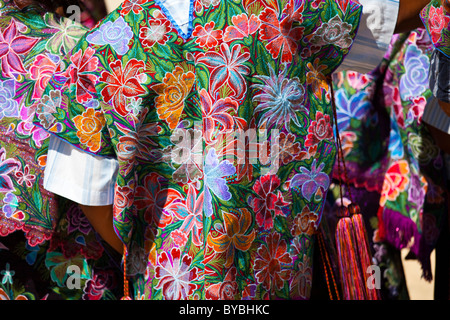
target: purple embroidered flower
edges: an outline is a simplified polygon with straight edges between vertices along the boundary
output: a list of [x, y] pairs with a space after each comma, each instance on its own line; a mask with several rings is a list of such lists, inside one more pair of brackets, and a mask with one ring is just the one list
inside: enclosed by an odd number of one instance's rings
[[14, 190], [14, 186], [12, 181], [8, 174], [14, 171], [18, 168], [20, 167], [20, 162], [12, 158], [6, 159], [6, 152], [4, 148], [0, 148], [0, 192], [4, 193], [9, 192]]
[[205, 180], [205, 206], [204, 210], [207, 217], [209, 217], [213, 214], [212, 201], [212, 197], [211, 192], [221, 199], [226, 201], [230, 200], [232, 196], [227, 185], [224, 177], [232, 175], [236, 173], [236, 168], [230, 162], [226, 160], [219, 163], [216, 152], [213, 148], [209, 150], [205, 160], [204, 170]]
[[410, 45], [407, 49], [405, 55], [405, 62], [404, 67], [406, 72], [400, 79], [400, 94], [402, 99], [405, 100], [421, 95], [429, 86], [428, 79], [429, 62], [429, 58], [425, 55], [422, 52], [418, 47], [414, 45]]
[[410, 186], [408, 193], [408, 201], [412, 202], [412, 203], [416, 204], [416, 208], [419, 209], [421, 208], [424, 202], [425, 198], [425, 191], [421, 184], [420, 177], [416, 175], [412, 175], [411, 179]]
[[98, 45], [110, 45], [119, 55], [123, 55], [129, 50], [128, 44], [133, 35], [132, 29], [125, 21], [122, 16], [113, 22], [109, 21], [101, 25], [98, 30], [88, 35], [86, 39], [90, 43]]
[[67, 229], [69, 234], [73, 232], [74, 231], [79, 231], [84, 234], [87, 235], [91, 229], [91, 226], [88, 220], [81, 210], [78, 206], [72, 206], [68, 211], [67, 215], [68, 219], [68, 229]]
[[3, 213], [4, 213], [7, 218], [11, 218], [13, 214], [16, 210], [19, 204], [18, 205], [18, 201], [17, 196], [10, 192], [6, 194], [6, 195], [3, 199], [4, 204], [2, 208]]
[[3, 119], [5, 117], [19, 117], [19, 110], [17, 101], [13, 98], [15, 95], [15, 83], [14, 79], [9, 79], [11, 80], [6, 80], [0, 83], [0, 119]]
[[312, 196], [316, 193], [319, 187], [321, 187], [325, 190], [327, 190], [329, 186], [329, 176], [321, 171], [325, 165], [325, 163], [321, 163], [318, 168], [316, 165], [316, 160], [315, 158], [312, 164], [311, 171], [304, 167], [300, 168], [301, 173], [295, 174], [290, 183], [291, 188], [297, 187], [301, 187], [302, 194], [309, 202]]

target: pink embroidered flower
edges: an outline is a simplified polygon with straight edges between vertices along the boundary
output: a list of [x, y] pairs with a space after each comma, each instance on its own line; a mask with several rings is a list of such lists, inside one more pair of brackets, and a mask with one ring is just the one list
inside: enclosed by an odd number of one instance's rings
[[162, 289], [162, 294], [166, 300], [183, 300], [188, 298], [194, 291], [197, 286], [194, 282], [199, 278], [197, 266], [192, 268], [191, 269], [192, 257], [186, 254], [182, 254], [179, 248], [173, 248], [168, 252], [163, 251], [158, 258], [158, 264], [155, 269], [155, 275], [158, 282], [154, 289]]
[[0, 35], [0, 54], [2, 74], [4, 77], [13, 78], [12, 73], [26, 73], [20, 56], [29, 52], [39, 40], [38, 38], [32, 38], [27, 36], [21, 35], [18, 31], [15, 20], [11, 19], [9, 26]]
[[429, 15], [429, 21], [430, 33], [433, 43], [437, 43], [441, 37], [442, 35], [442, 31], [443, 29], [448, 28], [450, 20], [450, 16], [444, 14], [444, 9], [443, 7], [435, 8], [434, 6], [430, 6]]
[[305, 147], [309, 147], [320, 142], [322, 140], [327, 139], [331, 139], [333, 136], [333, 130], [331, 124], [329, 115], [324, 115], [319, 110], [316, 114], [316, 120], [312, 121], [308, 129], [308, 133], [307, 138], [305, 142]]
[[[269, 230], [273, 228], [273, 217], [279, 215], [284, 215], [283, 211], [289, 203], [285, 202], [280, 190], [275, 196], [275, 191], [280, 185], [280, 179], [275, 175], [267, 175], [263, 176], [254, 184], [253, 189], [258, 196], [253, 198], [251, 202], [252, 207], [256, 214], [256, 221], [259, 226], [264, 228], [264, 230]], [[273, 211], [274, 216], [271, 215]]]
[[284, 239], [281, 240], [280, 234], [276, 233], [269, 234], [266, 238], [266, 244], [262, 244], [257, 251], [257, 258], [255, 259], [254, 268], [256, 272], [256, 278], [266, 290], [276, 289], [280, 290], [283, 286], [285, 281], [289, 280], [292, 272], [289, 268], [292, 261], [292, 259], [287, 251], [287, 245]]
[[32, 99], [40, 99], [48, 82], [50, 79], [57, 66], [55, 62], [46, 55], [40, 54], [36, 58], [29, 70], [30, 78], [36, 81], [33, 92]]
[[237, 99], [241, 98], [247, 90], [246, 81], [243, 76], [249, 74], [249, 68], [243, 64], [250, 58], [249, 52], [241, 53], [241, 45], [235, 45], [230, 49], [227, 43], [222, 43], [218, 52], [211, 51], [204, 54], [200, 54], [197, 60], [198, 63], [203, 63], [212, 69], [210, 79], [210, 92], [213, 94], [226, 84], [230, 87], [234, 94], [233, 96]]
[[82, 103], [88, 101], [93, 98], [93, 95], [96, 91], [95, 87], [95, 83], [97, 80], [97, 76], [93, 72], [97, 70], [98, 58], [94, 56], [95, 52], [92, 48], [88, 47], [84, 52], [80, 48], [70, 59], [72, 63], [71, 67], [69, 71], [71, 84], [76, 84], [76, 98], [79, 103]]
[[204, 27], [198, 24], [195, 28], [192, 33], [194, 37], [197, 37], [196, 42], [197, 43], [201, 45], [203, 47], [212, 48], [218, 45], [219, 44], [218, 40], [222, 39], [222, 35], [223, 31], [221, 30], [214, 30], [215, 24], [214, 20], [204, 25]]
[[103, 292], [110, 289], [113, 282], [113, 278], [112, 271], [103, 270], [99, 270], [94, 273], [92, 278], [86, 281], [86, 284], [83, 290], [84, 291], [83, 298], [85, 300], [99, 300], [103, 297]]
[[242, 14], [232, 17], [232, 21], [233, 25], [227, 27], [224, 34], [223, 39], [226, 43], [233, 40], [243, 39], [256, 32], [260, 26], [260, 22], [258, 17], [253, 14], [249, 18], [246, 13], [242, 13]]
[[223, 281], [212, 285], [207, 288], [205, 295], [206, 299], [219, 300], [235, 300], [235, 295], [239, 293], [238, 286], [236, 281], [236, 277], [237, 271], [235, 267], [231, 267], [227, 272]]

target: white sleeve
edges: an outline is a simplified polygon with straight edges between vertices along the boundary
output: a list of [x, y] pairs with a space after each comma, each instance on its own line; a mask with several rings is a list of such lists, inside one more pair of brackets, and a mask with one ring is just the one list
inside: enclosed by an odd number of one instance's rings
[[347, 70], [355, 71], [361, 73], [367, 73], [373, 70], [379, 65], [387, 50], [394, 32], [395, 26], [397, 21], [399, 6], [399, 0], [360, 0], [359, 2], [363, 7], [363, 11], [357, 34], [349, 53], [337, 70], [337, 72]]
[[118, 163], [115, 159], [96, 156], [82, 151], [76, 148], [58, 137], [51, 135], [47, 157], [47, 162], [44, 174], [44, 188], [53, 193], [81, 204], [94, 206], [107, 205], [113, 204], [114, 198], [114, 187], [116, 180], [118, 168]]

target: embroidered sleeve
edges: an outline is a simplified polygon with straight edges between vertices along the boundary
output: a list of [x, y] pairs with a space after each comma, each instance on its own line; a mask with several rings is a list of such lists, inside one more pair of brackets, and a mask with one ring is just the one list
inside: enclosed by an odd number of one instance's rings
[[450, 57], [450, 5], [448, 0], [432, 0], [421, 12], [421, 18], [430, 37], [436, 49], [437, 49], [443, 53], [448, 57]]

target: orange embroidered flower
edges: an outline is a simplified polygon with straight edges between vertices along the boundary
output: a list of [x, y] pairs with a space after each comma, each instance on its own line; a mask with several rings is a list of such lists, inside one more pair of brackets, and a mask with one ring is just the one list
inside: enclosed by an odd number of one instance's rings
[[399, 194], [405, 190], [409, 183], [408, 173], [410, 172], [408, 164], [405, 160], [401, 160], [394, 163], [388, 170], [386, 174], [382, 189], [382, 192], [380, 200], [380, 205], [383, 206], [385, 205], [386, 201], [393, 201], [397, 198]]
[[185, 100], [193, 86], [195, 78], [195, 74], [190, 71], [184, 73], [181, 67], [178, 65], [172, 73], [167, 73], [162, 83], [157, 84], [151, 87], [158, 95], [155, 100], [158, 115], [161, 119], [166, 121], [171, 129], [175, 129], [180, 119], [184, 106]]
[[235, 215], [231, 213], [223, 212], [224, 224], [226, 233], [220, 235], [216, 237], [214, 237], [209, 234], [207, 240], [208, 245], [212, 247], [216, 252], [221, 253], [226, 252], [226, 258], [225, 267], [228, 268], [233, 264], [235, 249], [246, 251], [249, 249], [255, 238], [255, 230], [252, 230], [250, 234], [245, 234], [251, 226], [252, 221], [251, 212], [243, 207], [241, 210], [242, 214], [239, 218]]
[[309, 63], [308, 62], [307, 67], [310, 71], [307, 72], [307, 84], [311, 85], [313, 91], [315, 96], [317, 97], [321, 97], [322, 95], [322, 90], [328, 91], [328, 84], [326, 79], [322, 72], [327, 67], [324, 65], [319, 65], [319, 60], [320, 59], [316, 58], [313, 64]]
[[302, 211], [301, 213], [297, 214], [295, 218], [294, 219], [294, 224], [291, 230], [291, 232], [293, 236], [297, 236], [301, 234], [306, 234], [310, 235], [314, 234], [314, 233], [316, 229], [315, 225], [318, 218], [317, 214], [309, 210], [310, 209], [306, 206], [305, 206]]
[[96, 111], [92, 108], [88, 108], [82, 115], [77, 116], [73, 118], [73, 120], [77, 129], [77, 135], [81, 143], [82, 144], [87, 146], [90, 151], [95, 152], [100, 149], [101, 141], [101, 132], [106, 123], [106, 122], [101, 111]]

